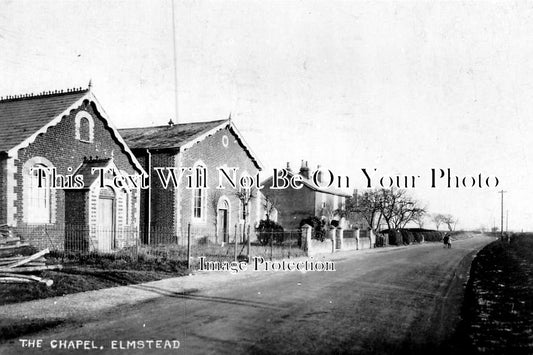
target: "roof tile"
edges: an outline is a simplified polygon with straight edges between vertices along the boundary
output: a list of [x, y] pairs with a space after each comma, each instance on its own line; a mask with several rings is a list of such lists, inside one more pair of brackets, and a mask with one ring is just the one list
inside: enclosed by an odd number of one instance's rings
[[78, 90], [78, 91], [59, 93], [28, 97], [12, 98], [0, 101], [0, 152], [6, 152], [25, 140], [60, 114], [66, 109], [86, 94], [88, 90]]
[[216, 120], [218, 121], [200, 122], [196, 122], [170, 125], [150, 127], [135, 128], [119, 129], [121, 135], [125, 140], [130, 148], [160, 149], [177, 148], [210, 130], [230, 120]]

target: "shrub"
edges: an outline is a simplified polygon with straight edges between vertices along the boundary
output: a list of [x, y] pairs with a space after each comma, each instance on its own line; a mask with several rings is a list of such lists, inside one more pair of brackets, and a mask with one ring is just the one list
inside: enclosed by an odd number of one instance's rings
[[382, 234], [378, 234], [377, 236], [376, 234], [376, 239], [375, 246], [377, 247], [381, 247], [385, 246], [385, 236]]
[[410, 244], [414, 242], [420, 243], [424, 241], [429, 242], [441, 242], [445, 233], [440, 231], [423, 229], [421, 228], [406, 228], [408, 229], [388, 230], [384, 230], [380, 233], [384, 233], [388, 234], [389, 240], [389, 244], [392, 245]]
[[210, 243], [209, 237], [208, 236], [204, 236], [197, 239], [197, 244], [200, 245], [206, 245]]
[[279, 243], [283, 242], [283, 236], [284, 231], [283, 227], [274, 221], [270, 220], [261, 220], [256, 230], [257, 234], [258, 241], [263, 245], [268, 244], [273, 238], [273, 242]]
[[301, 220], [300, 225], [299, 223], [300, 228], [306, 224], [312, 226], [314, 231], [313, 235], [313, 239], [316, 239], [322, 242], [326, 237], [327, 233], [326, 228], [326, 222], [315, 216], [310, 216], [312, 217], [305, 218]]
[[424, 233], [419, 231], [413, 230], [414, 240], [416, 243], [420, 243], [424, 241]]
[[414, 241], [414, 234], [410, 231], [406, 229], [402, 229], [398, 230], [400, 231], [402, 238], [402, 243], [406, 245], [412, 244]]
[[402, 238], [402, 234], [399, 231], [395, 230], [388, 230], [387, 232], [389, 239], [389, 244], [392, 245], [401, 245], [403, 242]]

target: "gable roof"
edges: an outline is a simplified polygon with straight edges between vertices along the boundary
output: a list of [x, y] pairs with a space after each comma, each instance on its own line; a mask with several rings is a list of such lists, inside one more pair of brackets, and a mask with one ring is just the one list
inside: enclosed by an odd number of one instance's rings
[[[339, 189], [333, 188], [325, 188], [316, 186], [311, 179], [306, 178], [300, 174], [289, 171], [286, 170], [288, 177], [291, 177], [297, 175], [301, 176], [302, 185], [312, 190], [313, 191], [318, 192], [344, 197], [350, 197], [350, 194]], [[262, 183], [263, 184], [271, 185], [272, 180], [274, 176], [267, 177]]]
[[77, 108], [86, 100], [94, 104], [98, 115], [110, 129], [114, 139], [128, 157], [131, 163], [139, 173], [146, 173], [112, 123], [94, 95], [89, 89], [83, 89], [79, 88], [65, 91], [57, 91], [44, 93], [37, 95], [28, 95], [14, 96], [0, 99], [0, 128], [0, 155], [14, 156], [18, 150], [26, 147], [34, 141], [38, 135], [46, 132], [48, 128], [56, 125], [72, 110]]
[[215, 120], [217, 121], [183, 123], [179, 124], [159, 126], [119, 129], [121, 134], [132, 149], [164, 149], [179, 148], [186, 143], [223, 124], [227, 124], [230, 120]]
[[18, 145], [63, 112], [65, 108], [69, 107], [87, 94], [88, 90], [79, 90], [34, 96], [16, 97], [4, 99], [0, 101], [0, 128], [0, 151], [6, 152]]
[[233, 133], [250, 158], [258, 169], [262, 171], [262, 165], [233, 123], [230, 119], [203, 122], [197, 122], [183, 123], [171, 125], [119, 129], [120, 133], [127, 143], [132, 149], [147, 149], [151, 150], [166, 149], [174, 149], [182, 151], [212, 135], [220, 130], [227, 128]]

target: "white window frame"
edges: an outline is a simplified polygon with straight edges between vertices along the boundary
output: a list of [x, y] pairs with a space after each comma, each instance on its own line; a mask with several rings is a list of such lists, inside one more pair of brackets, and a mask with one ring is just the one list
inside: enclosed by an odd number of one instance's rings
[[[23, 174], [23, 221], [29, 224], [51, 224], [55, 222], [55, 217], [56, 199], [55, 190], [51, 188], [51, 178], [49, 170], [54, 167], [52, 163], [46, 159], [41, 157], [34, 157], [27, 161], [24, 165], [22, 170]], [[46, 174], [44, 184], [47, 186], [38, 187], [38, 172], [37, 168], [48, 170]]]
[[[191, 221], [197, 223], [206, 221], [206, 212], [207, 192], [207, 188], [200, 187], [198, 188], [193, 188], [191, 192]], [[193, 166], [193, 171], [199, 168], [206, 168], [206, 165], [201, 161], [197, 161]], [[196, 212], [198, 209], [200, 213], [199, 216], [196, 216]], [[207, 174], [201, 178], [205, 179], [207, 178]], [[200, 194], [198, 201], [197, 193], [198, 191]], [[199, 207], [196, 205], [199, 200], [200, 205]], [[193, 173], [196, 174], [196, 172]]]
[[[81, 111], [76, 114], [75, 119], [75, 138], [80, 141], [82, 142], [89, 143], [93, 143], [94, 139], [94, 121], [92, 117], [88, 112], [84, 111]], [[89, 140], [82, 139], [80, 130], [81, 128], [81, 120], [86, 118], [89, 123]]]

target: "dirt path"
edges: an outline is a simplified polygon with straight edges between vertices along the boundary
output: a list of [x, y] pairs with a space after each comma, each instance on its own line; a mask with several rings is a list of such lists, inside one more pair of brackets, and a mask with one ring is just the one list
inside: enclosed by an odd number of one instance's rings
[[[354, 253], [336, 256], [336, 272], [293, 272], [263, 273], [245, 278], [237, 278], [200, 290], [190, 289], [186, 292], [169, 292], [162, 283], [152, 287], [152, 291], [167, 295], [134, 305], [106, 312], [80, 326], [68, 326], [34, 335], [31, 339], [42, 339], [44, 352], [73, 354], [72, 350], [50, 351], [50, 341], [56, 339], [75, 339], [92, 341], [97, 348], [94, 353], [151, 353], [146, 348], [136, 351], [131, 348], [123, 351], [111, 349], [113, 340], [176, 339], [180, 341], [180, 351], [185, 354], [286, 353], [399, 353], [438, 350], [447, 351], [442, 344], [452, 335], [459, 318], [464, 285], [471, 260], [475, 252], [492, 240], [484, 236], [454, 242], [453, 249], [443, 249], [440, 243], [379, 250], [372, 253]], [[21, 353], [21, 342], [15, 341], [0, 347], [1, 354]], [[152, 353], [172, 353], [173, 350], [153, 350]]]

